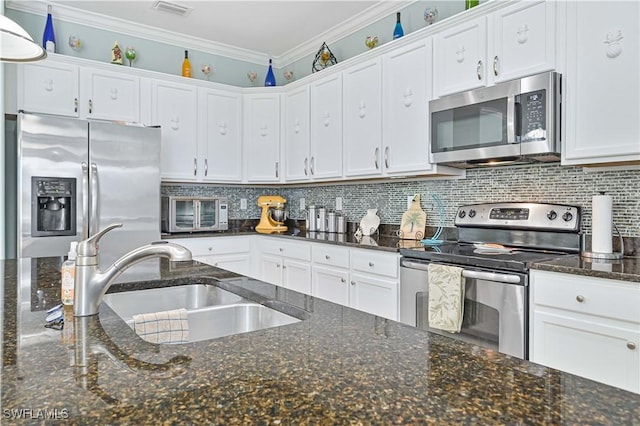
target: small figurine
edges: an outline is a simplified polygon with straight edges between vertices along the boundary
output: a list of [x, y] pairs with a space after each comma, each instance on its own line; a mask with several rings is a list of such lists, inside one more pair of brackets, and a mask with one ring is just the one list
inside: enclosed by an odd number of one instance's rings
[[372, 49], [377, 46], [378, 42], [379, 41], [377, 36], [367, 36], [365, 40], [365, 42], [366, 46], [370, 49]]
[[284, 72], [284, 76], [286, 80], [290, 80], [292, 79], [294, 74], [293, 71], [290, 71], [288, 70]]
[[122, 65], [123, 63], [123, 55], [117, 41], [116, 41], [112, 49], [111, 54], [111, 63], [116, 64]]
[[437, 19], [438, 15], [438, 11], [435, 7], [433, 8], [427, 7], [424, 12], [424, 18], [425, 22], [429, 25], [433, 24]]

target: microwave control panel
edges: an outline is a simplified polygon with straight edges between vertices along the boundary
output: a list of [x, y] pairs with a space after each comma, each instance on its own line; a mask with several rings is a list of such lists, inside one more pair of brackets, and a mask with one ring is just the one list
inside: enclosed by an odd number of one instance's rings
[[520, 142], [528, 142], [541, 140], [545, 140], [547, 136], [546, 109], [546, 89], [520, 94], [516, 100], [520, 105], [521, 110], [520, 117]]

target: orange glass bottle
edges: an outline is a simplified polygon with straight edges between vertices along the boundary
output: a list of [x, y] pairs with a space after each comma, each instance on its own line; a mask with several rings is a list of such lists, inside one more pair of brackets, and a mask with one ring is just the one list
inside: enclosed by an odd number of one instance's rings
[[185, 50], [184, 61], [183, 59], [182, 68], [182, 76], [184, 77], [188, 77], [188, 78], [192, 77], [192, 71], [190, 62], [188, 56], [188, 50]]

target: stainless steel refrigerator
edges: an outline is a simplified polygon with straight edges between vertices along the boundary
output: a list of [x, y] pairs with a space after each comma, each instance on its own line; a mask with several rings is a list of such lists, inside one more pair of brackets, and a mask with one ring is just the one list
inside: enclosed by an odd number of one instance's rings
[[160, 239], [160, 157], [161, 135], [160, 128], [23, 113], [18, 114], [18, 257], [63, 256], [67, 254], [71, 242], [82, 240], [113, 223], [122, 223], [123, 227], [107, 233], [99, 242], [100, 267], [105, 269], [121, 256], [132, 249]]

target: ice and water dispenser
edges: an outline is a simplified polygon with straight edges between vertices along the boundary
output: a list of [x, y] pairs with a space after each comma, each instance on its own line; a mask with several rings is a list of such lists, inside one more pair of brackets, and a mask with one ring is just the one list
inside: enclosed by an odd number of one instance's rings
[[76, 178], [46, 177], [37, 177], [35, 175], [32, 179], [32, 207], [31, 236], [67, 236], [76, 234]]

